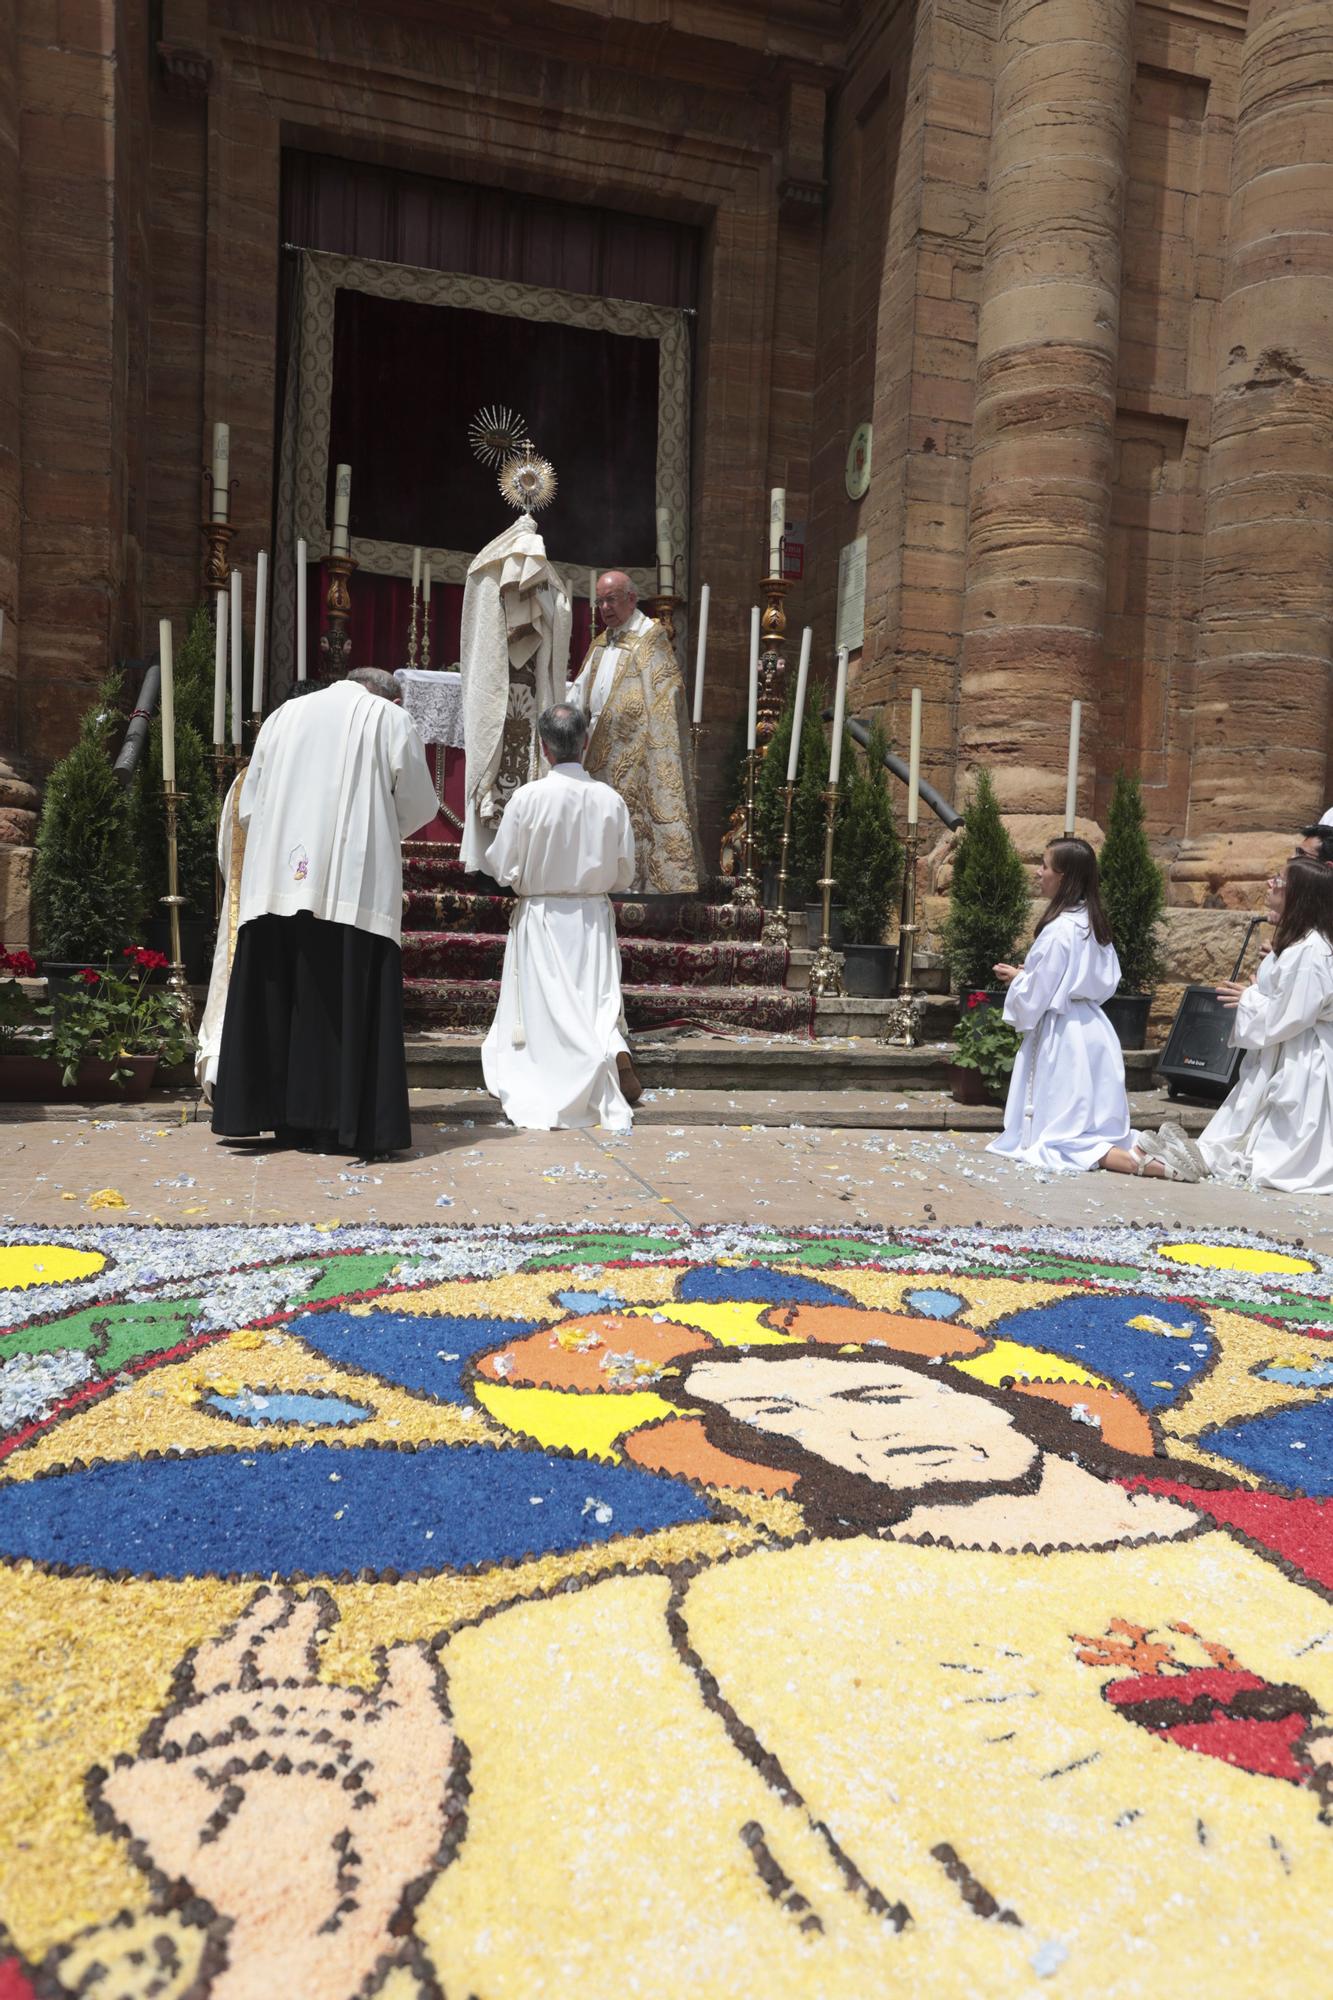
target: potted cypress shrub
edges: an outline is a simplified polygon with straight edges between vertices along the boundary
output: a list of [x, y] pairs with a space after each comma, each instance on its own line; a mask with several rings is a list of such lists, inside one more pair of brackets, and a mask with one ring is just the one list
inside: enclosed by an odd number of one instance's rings
[[113, 773], [110, 752], [115, 720], [116, 683], [108, 679], [96, 704], [84, 715], [76, 744], [51, 772], [46, 782], [37, 836], [33, 881], [33, 908], [47, 982], [66, 986], [82, 968], [111, 965], [134, 934], [144, 898], [127, 794]]
[[1010, 960], [1029, 915], [1030, 890], [1028, 874], [1003, 821], [989, 772], [979, 769], [972, 796], [964, 812], [963, 830], [954, 855], [949, 914], [944, 929], [945, 949], [958, 992], [969, 995], [979, 991], [1004, 1000], [994, 987], [993, 965]]
[[850, 762], [843, 765], [845, 807], [836, 826], [834, 868], [844, 908], [843, 979], [847, 994], [882, 998], [891, 991], [898, 949], [884, 940], [896, 900], [904, 860], [882, 762], [889, 746], [878, 720], [861, 755], [852, 750]]
[[1140, 781], [1121, 771], [1116, 776], [1109, 810], [1107, 832], [1099, 863], [1102, 899], [1123, 974], [1116, 994], [1102, 1005], [1124, 1049], [1137, 1050], [1146, 1046], [1153, 993], [1164, 971], [1158, 931], [1166, 898], [1163, 872], [1152, 857], [1145, 829], [1145, 816]]

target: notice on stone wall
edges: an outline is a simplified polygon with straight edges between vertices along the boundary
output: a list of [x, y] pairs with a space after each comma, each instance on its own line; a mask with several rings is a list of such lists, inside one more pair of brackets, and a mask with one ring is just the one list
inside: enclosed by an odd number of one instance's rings
[[840, 549], [838, 577], [836, 647], [853, 652], [862, 648], [864, 640], [864, 624], [867, 546], [867, 537], [861, 536]]

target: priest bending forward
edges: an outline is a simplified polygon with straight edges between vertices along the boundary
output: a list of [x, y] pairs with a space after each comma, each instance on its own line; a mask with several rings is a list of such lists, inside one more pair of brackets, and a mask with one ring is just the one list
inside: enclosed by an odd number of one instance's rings
[[271, 1132], [301, 1148], [382, 1156], [410, 1144], [401, 972], [402, 840], [432, 819], [438, 807], [422, 744], [391, 675], [368, 668], [316, 693], [287, 701], [262, 725], [242, 787], [236, 817], [246, 832], [234, 955], [226, 997], [214, 1099], [213, 1131], [226, 1138]]
[[635, 843], [626, 804], [611, 788], [592, 779], [581, 763], [588, 725], [580, 707], [561, 703], [542, 712], [537, 726], [549, 771], [543, 779], [524, 784], [511, 796], [485, 862], [486, 873], [514, 890], [517, 900], [505, 953], [498, 1008], [482, 1049], [484, 1080], [513, 1125], [540, 1130], [601, 1126], [622, 1132], [632, 1125], [630, 1106], [641, 1094], [622, 1029], [619, 953], [610, 893], [626, 891], [635, 876]]

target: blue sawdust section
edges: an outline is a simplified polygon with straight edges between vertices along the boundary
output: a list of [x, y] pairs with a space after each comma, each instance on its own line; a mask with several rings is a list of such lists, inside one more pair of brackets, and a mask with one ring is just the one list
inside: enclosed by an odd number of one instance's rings
[[493, 1317], [478, 1318], [378, 1312], [357, 1315], [334, 1311], [299, 1318], [287, 1329], [328, 1360], [366, 1372], [430, 1400], [461, 1404], [470, 1401], [463, 1384], [463, 1371], [473, 1355], [532, 1332], [541, 1322]]
[[1205, 1433], [1199, 1441], [1209, 1451], [1283, 1487], [1293, 1488], [1313, 1497], [1333, 1496], [1333, 1400], [1325, 1397], [1301, 1402]]

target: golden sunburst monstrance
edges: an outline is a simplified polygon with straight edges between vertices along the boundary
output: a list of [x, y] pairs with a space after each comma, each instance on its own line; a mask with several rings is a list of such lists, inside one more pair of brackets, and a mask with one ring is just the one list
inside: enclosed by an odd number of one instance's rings
[[526, 450], [510, 458], [501, 470], [498, 481], [500, 492], [509, 504], [521, 512], [535, 514], [550, 503], [557, 490], [557, 476], [551, 462], [537, 455], [529, 445]]
[[499, 405], [483, 407], [469, 425], [469, 441], [474, 453], [483, 464], [498, 467], [532, 449], [525, 420], [516, 412]]

